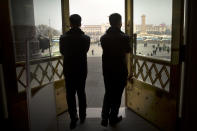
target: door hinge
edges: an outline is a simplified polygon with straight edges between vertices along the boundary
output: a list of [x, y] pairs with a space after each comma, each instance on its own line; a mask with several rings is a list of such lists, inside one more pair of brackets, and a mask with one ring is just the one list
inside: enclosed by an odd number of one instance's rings
[[186, 45], [181, 45], [180, 48], [180, 62], [185, 62], [186, 56]]

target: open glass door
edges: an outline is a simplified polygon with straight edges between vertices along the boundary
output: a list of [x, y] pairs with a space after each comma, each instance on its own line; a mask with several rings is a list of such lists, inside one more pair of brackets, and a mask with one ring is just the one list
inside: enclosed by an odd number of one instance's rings
[[133, 49], [131, 53], [129, 65], [130, 73], [130, 77], [126, 91], [126, 105], [135, 112], [154, 124], [160, 128], [164, 130], [174, 130], [176, 125], [177, 109], [177, 96], [179, 88], [179, 71], [180, 73], [179, 56], [180, 37], [182, 27], [181, 26], [181, 8], [182, 2], [175, 0], [153, 0], [149, 1], [145, 0], [126, 0], [125, 4], [126, 10], [126, 32], [131, 36], [132, 40], [131, 45]]
[[57, 129], [57, 121], [56, 117], [58, 113], [56, 111], [56, 92], [55, 88], [57, 84], [56, 81], [63, 79], [62, 66], [62, 62], [61, 57], [59, 53], [59, 45], [58, 41], [61, 34], [61, 0], [54, 1], [36, 0], [10, 0], [10, 10], [11, 14], [12, 24], [14, 39], [16, 63], [16, 68], [18, 89], [18, 93], [21, 97], [20, 107], [27, 111], [27, 115], [25, 121], [31, 131], [47, 131], [51, 130], [56, 131]]

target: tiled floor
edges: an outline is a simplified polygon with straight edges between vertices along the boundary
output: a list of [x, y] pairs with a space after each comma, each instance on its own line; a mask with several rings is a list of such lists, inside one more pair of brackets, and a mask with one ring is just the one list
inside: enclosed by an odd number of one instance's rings
[[[123, 120], [115, 127], [108, 126], [107, 128], [101, 126], [100, 123], [101, 119], [100, 118], [100, 114], [101, 108], [88, 108], [87, 111], [87, 118], [84, 124], [77, 123], [77, 127], [72, 131], [159, 131], [159, 129], [158, 129], [148, 122], [142, 118], [140, 117], [129, 109], [121, 108], [120, 111], [120, 115], [124, 116], [123, 117]], [[68, 113], [64, 113], [58, 117], [58, 131], [70, 131], [69, 126], [70, 121]]]

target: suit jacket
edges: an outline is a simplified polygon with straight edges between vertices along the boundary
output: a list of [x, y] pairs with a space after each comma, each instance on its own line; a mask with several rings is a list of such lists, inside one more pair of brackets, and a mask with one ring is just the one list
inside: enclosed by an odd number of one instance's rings
[[63, 66], [63, 70], [65, 75], [73, 75], [81, 77], [82, 76], [87, 76], [87, 53], [89, 49], [90, 43], [90, 37], [84, 34], [84, 32], [79, 28], [72, 28], [67, 32], [63, 34], [60, 38], [60, 51], [61, 53], [64, 57]]
[[130, 40], [129, 36], [122, 32], [119, 28], [112, 27], [111, 26], [101, 38], [101, 44], [103, 51], [102, 59], [103, 69], [103, 75], [109, 76], [114, 76], [114, 75], [126, 78], [128, 74], [126, 59], [126, 53], [129, 53], [131, 50], [131, 48], [129, 44]]

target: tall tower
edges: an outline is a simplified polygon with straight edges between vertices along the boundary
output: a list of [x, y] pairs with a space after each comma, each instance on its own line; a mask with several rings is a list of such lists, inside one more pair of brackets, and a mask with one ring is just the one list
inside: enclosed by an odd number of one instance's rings
[[141, 24], [141, 34], [146, 34], [146, 16], [143, 14], [141, 17], [141, 21], [142, 19]]

